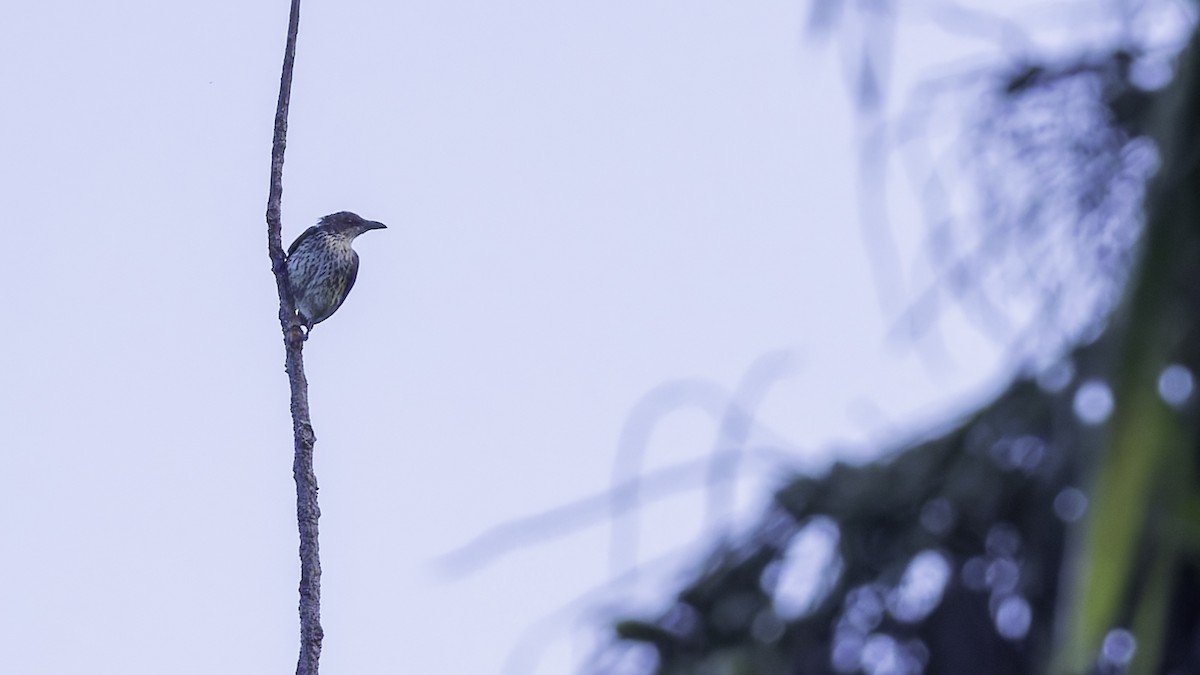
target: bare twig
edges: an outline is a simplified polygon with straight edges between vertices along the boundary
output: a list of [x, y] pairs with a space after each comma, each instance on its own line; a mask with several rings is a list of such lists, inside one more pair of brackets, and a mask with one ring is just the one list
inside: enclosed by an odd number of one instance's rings
[[286, 260], [281, 241], [281, 214], [282, 174], [295, 50], [298, 32], [300, 0], [292, 0], [275, 122], [271, 162], [270, 189], [266, 214], [269, 253], [280, 299], [279, 317], [285, 341], [286, 365], [291, 392], [290, 401], [294, 435], [294, 461], [293, 470], [297, 494], [297, 514], [300, 543], [301, 572], [299, 609], [301, 628], [301, 643], [296, 675], [317, 675], [323, 634], [320, 622], [320, 581], [321, 571], [319, 559], [317, 482], [313, 468], [313, 449], [315, 438], [310, 420], [306, 379], [303, 363], [303, 337], [288, 283]]
[[622, 516], [626, 514], [638, 515], [641, 498], [639, 486], [643, 463], [655, 428], [669, 413], [689, 407], [698, 407], [718, 422], [717, 436], [710, 454], [707, 482], [708, 496], [706, 515], [710, 526], [715, 526], [722, 507], [732, 501], [741, 454], [747, 445], [751, 431], [760, 426], [755, 421], [755, 410], [767, 391], [787, 370], [790, 354], [785, 351], [775, 351], [759, 357], [750, 368], [732, 398], [718, 385], [704, 380], [680, 380], [663, 383], [644, 395], [634, 406], [621, 433], [613, 468], [611, 498], [612, 538], [610, 548], [611, 574], [616, 575], [633, 565], [637, 558], [639, 528], [636, 520]]
[[[614, 484], [602, 493], [584, 497], [546, 511], [508, 521], [492, 527], [465, 544], [439, 557], [436, 563], [448, 577], [454, 578], [468, 575], [490, 565], [502, 556], [518, 549], [573, 534], [593, 525], [622, 516], [628, 512], [667, 498], [702, 487], [712, 488], [713, 483], [733, 482], [738, 477], [729, 471], [713, 477], [713, 466], [730, 466], [749, 456], [780, 475], [799, 473], [800, 468], [793, 462], [798, 449], [791, 447], [757, 446], [740, 447], [730, 450], [718, 450], [707, 456], [640, 473], [624, 482]], [[634, 560], [621, 569], [626, 570], [637, 566]]]

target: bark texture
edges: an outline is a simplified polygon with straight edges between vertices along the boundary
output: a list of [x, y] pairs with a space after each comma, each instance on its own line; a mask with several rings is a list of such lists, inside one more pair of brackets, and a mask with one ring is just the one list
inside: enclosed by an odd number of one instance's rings
[[307, 383], [303, 362], [304, 335], [297, 317], [287, 277], [286, 260], [281, 239], [281, 214], [282, 176], [293, 68], [299, 21], [300, 0], [292, 0], [275, 122], [271, 160], [270, 189], [266, 214], [269, 253], [280, 299], [279, 318], [284, 338], [294, 436], [294, 461], [293, 468], [297, 497], [297, 515], [300, 543], [301, 570], [299, 611], [301, 627], [301, 642], [296, 675], [317, 675], [323, 636], [320, 620], [320, 568], [318, 538], [318, 488], [313, 466], [314, 435], [310, 420]]

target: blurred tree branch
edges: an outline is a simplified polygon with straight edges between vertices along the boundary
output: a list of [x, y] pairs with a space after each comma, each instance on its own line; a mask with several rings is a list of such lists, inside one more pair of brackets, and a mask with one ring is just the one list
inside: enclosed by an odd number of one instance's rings
[[[1054, 63], [1031, 59], [978, 82], [971, 94], [983, 93], [975, 143], [965, 145], [985, 198], [967, 223], [980, 227], [975, 248], [937, 272], [970, 302], [990, 300], [985, 281], [1009, 292], [1013, 276], [984, 276], [1001, 267], [998, 255], [1012, 256], [1020, 280], [1058, 304], [1078, 301], [1067, 284], [1112, 283], [1114, 297], [1091, 310], [1100, 329], [1072, 335], [1079, 343], [1036, 376], [1023, 376], [949, 432], [898, 448], [884, 460], [864, 466], [837, 465], [825, 476], [796, 478], [780, 490], [756, 529], [695, 564], [695, 576], [657, 618], [616, 621], [617, 645], [644, 644], [654, 649], [659, 675], [722, 673], [769, 675], [844, 673], [1099, 674], [1200, 672], [1200, 399], [1195, 390], [1200, 353], [1200, 35], [1192, 20], [1190, 44], [1177, 58], [1170, 85], [1154, 91], [1137, 86], [1129, 71], [1145, 53], [1128, 44]], [[801, 610], [787, 605], [789, 569], [802, 562], [796, 543], [816, 526], [833, 530], [832, 559], [810, 583]], [[1157, 148], [1158, 172], [1147, 186], [1140, 162], [1154, 155], [1143, 135]], [[833, 2], [818, 0], [819, 24], [837, 23]], [[1044, 331], [1055, 317], [1042, 311], [1029, 324]], [[929, 292], [914, 311], [928, 321]], [[935, 193], [948, 193], [931, 171]]]

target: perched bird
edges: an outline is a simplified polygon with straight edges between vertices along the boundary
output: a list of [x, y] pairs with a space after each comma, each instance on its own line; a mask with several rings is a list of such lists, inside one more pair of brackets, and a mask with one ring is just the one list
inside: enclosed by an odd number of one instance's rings
[[309, 228], [292, 243], [287, 252], [287, 268], [291, 292], [301, 321], [307, 331], [311, 331], [313, 325], [327, 319], [340, 307], [354, 285], [360, 261], [351, 245], [356, 237], [369, 230], [387, 228], [383, 223], [366, 220], [351, 212], [339, 212], [323, 217], [316, 225]]

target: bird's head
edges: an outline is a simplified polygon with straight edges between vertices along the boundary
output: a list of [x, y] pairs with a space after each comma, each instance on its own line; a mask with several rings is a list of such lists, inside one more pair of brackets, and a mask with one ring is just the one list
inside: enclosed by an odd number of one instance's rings
[[369, 230], [380, 229], [385, 229], [386, 225], [376, 221], [365, 220], [356, 214], [348, 211], [344, 211], [325, 216], [318, 223], [319, 228], [332, 233], [339, 233], [352, 238], [356, 237]]

